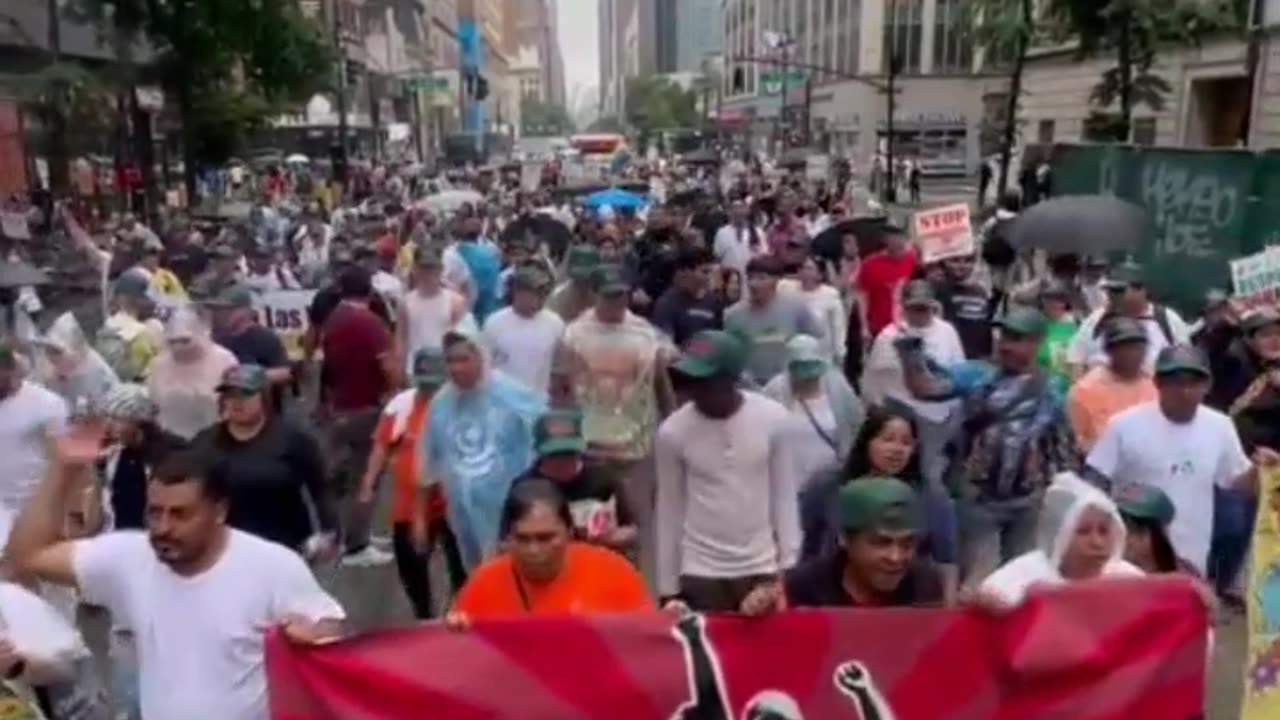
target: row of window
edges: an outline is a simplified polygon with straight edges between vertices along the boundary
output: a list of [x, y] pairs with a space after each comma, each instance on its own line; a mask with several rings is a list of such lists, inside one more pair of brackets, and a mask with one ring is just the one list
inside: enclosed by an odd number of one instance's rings
[[[860, 40], [861, 0], [845, 0], [839, 3], [829, 0], [747, 0], [730, 5], [724, 19], [725, 47], [729, 59], [724, 92], [731, 94], [754, 94], [762, 90], [759, 75], [769, 72], [768, 64], [750, 61], [734, 62], [734, 57], [751, 59], [770, 50], [756, 46], [756, 38], [766, 31], [779, 33], [796, 40], [787, 55], [790, 62], [830, 69], [834, 72], [810, 72], [815, 81], [824, 82], [845, 74], [856, 75], [865, 72], [860, 63]], [[971, 0], [935, 0], [934, 31], [932, 42], [932, 72], [939, 74], [967, 73], [973, 69], [974, 41]], [[886, 57], [896, 57], [900, 73], [918, 73], [922, 71], [923, 53], [923, 0], [895, 0], [885, 4], [886, 19], [882, 40]], [[755, 25], [758, 2], [761, 24]]]

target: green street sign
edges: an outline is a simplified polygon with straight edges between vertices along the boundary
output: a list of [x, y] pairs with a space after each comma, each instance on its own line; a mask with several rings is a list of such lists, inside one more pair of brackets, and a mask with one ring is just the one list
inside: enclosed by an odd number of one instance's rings
[[432, 75], [418, 75], [405, 78], [404, 82], [406, 89], [413, 91], [430, 92], [438, 90], [444, 90], [448, 88], [448, 82], [446, 78]]

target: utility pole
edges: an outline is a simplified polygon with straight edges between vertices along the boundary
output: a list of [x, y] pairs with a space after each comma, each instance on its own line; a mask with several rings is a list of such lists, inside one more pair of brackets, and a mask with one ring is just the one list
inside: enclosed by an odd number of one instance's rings
[[334, 181], [345, 184], [348, 149], [347, 137], [348, 133], [346, 83], [347, 65], [341, 15], [341, 4], [345, 0], [331, 0], [332, 33], [333, 45], [337, 59], [336, 65], [337, 79], [335, 86], [338, 137], [334, 147]]
[[[52, 91], [53, 99], [49, 130], [50, 140], [49, 177], [50, 190], [56, 195], [68, 191], [70, 183], [67, 138], [68, 89], [62, 79], [54, 74]], [[47, 0], [48, 41], [51, 67], [58, 65], [62, 59], [60, 15], [59, 0]]]
[[782, 58], [781, 69], [781, 81], [780, 85], [781, 93], [779, 120], [779, 125], [782, 137], [782, 149], [786, 150], [789, 146], [788, 120], [787, 116], [788, 98], [789, 54], [788, 50], [789, 38], [784, 35], [779, 45], [779, 49]]
[[894, 167], [894, 121], [896, 92], [895, 83], [898, 62], [896, 50], [895, 33], [890, 32], [889, 39], [887, 70], [886, 105], [886, 166], [885, 183], [882, 195], [883, 201], [887, 203], [896, 202], [896, 191]]

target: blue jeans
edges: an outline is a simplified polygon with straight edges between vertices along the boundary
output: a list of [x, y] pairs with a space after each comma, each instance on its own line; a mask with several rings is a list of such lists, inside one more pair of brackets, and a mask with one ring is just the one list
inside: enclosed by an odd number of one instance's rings
[[1234, 581], [1245, 561], [1251, 540], [1257, 511], [1256, 499], [1240, 490], [1214, 488], [1214, 518], [1212, 539], [1207, 569], [1217, 591], [1221, 594], [1231, 589]]
[[1035, 544], [1035, 532], [1042, 498], [1038, 495], [1014, 500], [982, 502], [971, 499], [957, 500], [957, 515], [961, 548], [961, 576], [964, 586], [976, 586], [1002, 564], [1032, 549]]

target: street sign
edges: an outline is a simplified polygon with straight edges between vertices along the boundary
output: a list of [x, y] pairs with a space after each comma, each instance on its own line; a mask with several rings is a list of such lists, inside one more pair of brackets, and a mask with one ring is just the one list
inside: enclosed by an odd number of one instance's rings
[[[760, 79], [763, 92], [767, 94], [781, 92], [784, 77], [784, 73], [779, 70], [767, 70], [761, 74]], [[786, 84], [792, 86], [803, 85], [807, 79], [807, 72], [802, 69], [789, 69], [785, 74]]]
[[430, 92], [438, 90], [445, 90], [448, 86], [448, 82], [447, 78], [430, 75], [415, 75], [404, 79], [404, 85], [407, 90], [411, 91]]

